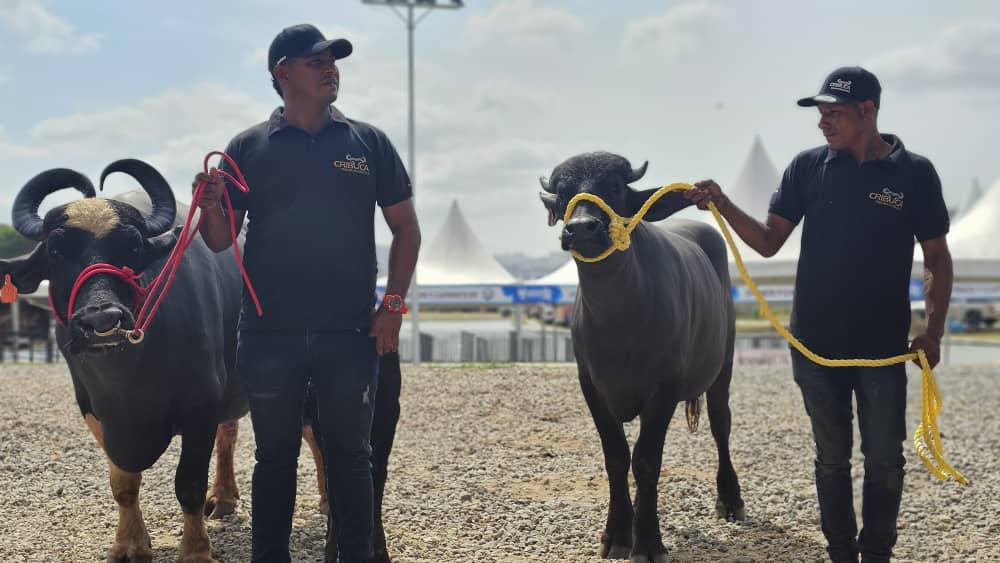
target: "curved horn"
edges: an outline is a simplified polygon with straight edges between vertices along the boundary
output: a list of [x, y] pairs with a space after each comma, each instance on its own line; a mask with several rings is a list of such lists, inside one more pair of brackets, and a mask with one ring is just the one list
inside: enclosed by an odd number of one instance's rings
[[147, 237], [153, 237], [164, 233], [172, 227], [176, 216], [176, 202], [172, 191], [168, 183], [158, 171], [150, 165], [140, 160], [134, 159], [122, 159], [109, 164], [102, 173], [100, 179], [100, 187], [101, 191], [107, 176], [115, 172], [122, 172], [134, 178], [149, 196], [152, 203], [152, 209], [148, 217], [144, 217], [143, 236]]
[[82, 193], [85, 198], [95, 198], [95, 191], [92, 183], [87, 177], [76, 171], [64, 168], [58, 168], [45, 171], [30, 179], [21, 189], [15, 199], [12, 209], [12, 221], [15, 228], [20, 234], [31, 240], [40, 241], [44, 240], [46, 236], [43, 222], [38, 213], [38, 209], [44, 199], [50, 194], [65, 188], [74, 188]]
[[557, 193], [551, 187], [548, 178], [544, 177], [540, 177], [539, 180], [541, 186], [543, 190], [549, 193]]
[[647, 170], [648, 165], [648, 161], [646, 161], [637, 169], [632, 170], [630, 177], [626, 183], [632, 183], [637, 181], [644, 176]]

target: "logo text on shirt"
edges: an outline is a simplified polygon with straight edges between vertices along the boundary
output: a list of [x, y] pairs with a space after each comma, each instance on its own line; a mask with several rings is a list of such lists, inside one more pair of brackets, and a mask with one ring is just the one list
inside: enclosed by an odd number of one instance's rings
[[370, 175], [370, 171], [365, 156], [357, 157], [353, 157], [349, 154], [347, 154], [344, 160], [335, 160], [333, 163], [336, 168], [349, 172], [367, 175]]
[[849, 93], [851, 92], [852, 82], [848, 80], [846, 81], [842, 79], [838, 79], [835, 81], [829, 83], [829, 89]]
[[886, 187], [881, 192], [871, 192], [868, 198], [877, 203], [891, 207], [897, 210], [901, 210], [903, 208], [904, 200], [904, 193], [900, 192], [893, 192], [890, 188]]

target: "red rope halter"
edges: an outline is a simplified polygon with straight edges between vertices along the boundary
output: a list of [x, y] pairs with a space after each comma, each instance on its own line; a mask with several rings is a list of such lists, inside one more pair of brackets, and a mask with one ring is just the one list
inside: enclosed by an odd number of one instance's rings
[[[197, 204], [206, 186], [206, 182], [199, 182], [194, 189], [191, 206], [184, 225], [176, 243], [159, 274], [145, 288], [139, 284], [140, 275], [128, 267], [119, 267], [105, 263], [94, 264], [84, 269], [77, 278], [71, 291], [65, 319], [69, 319], [73, 312], [77, 294], [84, 283], [92, 277], [101, 274], [110, 274], [118, 277], [133, 288], [136, 295], [136, 306], [140, 308], [135, 320], [135, 329], [125, 332], [130, 342], [137, 344], [141, 341], [173, 282], [184, 253], [197, 234], [203, 217], [200, 213], [196, 224], [192, 221], [198, 209]], [[242, 257], [237, 242], [237, 235], [231, 199], [227, 190], [222, 192], [225, 199], [234, 255], [242, 277], [254, 302], [259, 317], [263, 314], [259, 300], [243, 265]], [[242, 192], [249, 192], [249, 187], [238, 165], [225, 153], [213, 150], [204, 157], [203, 168], [206, 174], [209, 170], [208, 160], [216, 154], [226, 161], [236, 173], [236, 177], [224, 171], [218, 171]], [[54, 305], [50, 288], [49, 303], [61, 325], [66, 323]]]

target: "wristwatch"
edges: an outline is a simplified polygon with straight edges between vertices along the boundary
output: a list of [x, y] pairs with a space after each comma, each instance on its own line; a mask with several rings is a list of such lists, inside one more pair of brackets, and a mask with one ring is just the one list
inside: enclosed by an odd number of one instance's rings
[[382, 304], [389, 313], [406, 314], [408, 311], [404, 300], [402, 296], [397, 294], [387, 294], [383, 297]]

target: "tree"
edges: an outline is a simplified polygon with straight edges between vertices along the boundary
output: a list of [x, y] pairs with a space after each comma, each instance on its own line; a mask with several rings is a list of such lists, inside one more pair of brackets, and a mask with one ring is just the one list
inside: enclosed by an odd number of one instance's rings
[[12, 226], [0, 224], [0, 258], [7, 258], [19, 256], [29, 253], [34, 249], [36, 243], [20, 235]]

